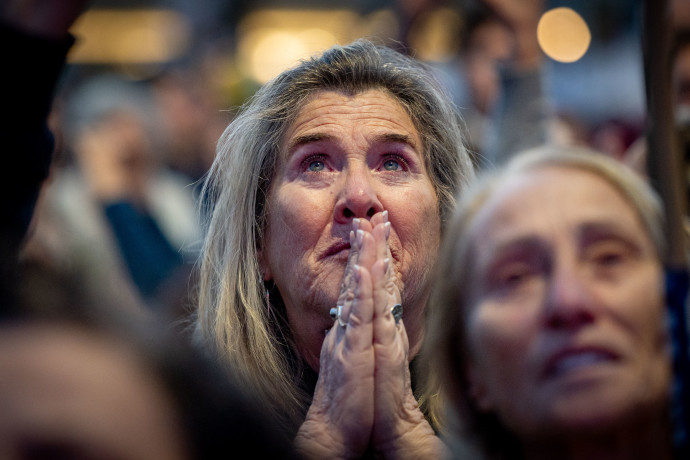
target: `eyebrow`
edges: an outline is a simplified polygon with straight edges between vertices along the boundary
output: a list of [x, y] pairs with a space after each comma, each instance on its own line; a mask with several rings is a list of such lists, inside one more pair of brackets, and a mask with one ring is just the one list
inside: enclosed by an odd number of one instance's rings
[[[587, 221], [577, 225], [575, 232], [577, 244], [581, 245], [585, 245], [590, 242], [606, 238], [611, 238], [631, 240], [634, 239], [626, 227], [615, 222], [603, 221]], [[532, 250], [537, 250], [549, 245], [537, 235], [526, 235], [508, 238], [504, 241], [497, 244], [492, 252], [492, 260], [502, 255], [525, 249]]]
[[537, 236], [529, 235], [521, 237], [512, 238], [502, 243], [499, 243], [491, 255], [490, 261], [492, 262], [507, 255], [513, 254], [519, 251], [537, 251], [545, 248], [545, 247], [549, 245]]
[[505, 260], [510, 259], [522, 253], [535, 254], [540, 254], [544, 252], [549, 245], [536, 235], [527, 235], [507, 239], [506, 241], [500, 242], [491, 250], [489, 256], [481, 260], [477, 267], [481, 272], [486, 273], [492, 271], [499, 264]]
[[[286, 153], [290, 156], [301, 146], [316, 142], [333, 140], [335, 136], [323, 133], [315, 133], [296, 137], [291, 140]], [[385, 133], [376, 136], [373, 142], [380, 143], [384, 142], [393, 143], [403, 143], [411, 147], [412, 149], [417, 150], [417, 146], [412, 137], [406, 134], [394, 133]]]
[[585, 246], [590, 243], [598, 240], [611, 238], [622, 241], [631, 246], [637, 247], [640, 243], [635, 234], [630, 232], [626, 227], [622, 226], [615, 222], [610, 222], [587, 222], [579, 226], [578, 231], [578, 240], [579, 244]]
[[406, 144], [412, 148], [416, 150], [417, 146], [413, 139], [409, 135], [396, 133], [384, 133], [384, 134], [376, 136], [375, 139], [376, 142], [387, 142], [402, 143]]
[[321, 133], [314, 133], [316, 134], [311, 134], [297, 137], [292, 139], [288, 147], [287, 152], [288, 156], [290, 156], [300, 147], [307, 144], [327, 140], [332, 140], [333, 136]]
[[[638, 250], [640, 249], [640, 242], [623, 226], [615, 222], [587, 221], [577, 226], [575, 231], [577, 248], [580, 252], [591, 243], [605, 239], [614, 239]], [[507, 239], [497, 244], [489, 257], [485, 259], [481, 267], [484, 271], [491, 270], [501, 261], [526, 251], [534, 254], [548, 250], [550, 244], [537, 235], [526, 235]]]

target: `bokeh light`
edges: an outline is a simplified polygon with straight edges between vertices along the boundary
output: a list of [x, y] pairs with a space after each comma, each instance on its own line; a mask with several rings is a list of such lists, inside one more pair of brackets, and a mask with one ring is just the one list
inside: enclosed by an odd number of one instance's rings
[[551, 58], [560, 62], [574, 62], [578, 60], [586, 53], [591, 41], [591, 33], [584, 19], [575, 11], [566, 7], [558, 7], [545, 12], [538, 23], [537, 34], [539, 43], [544, 53]]
[[69, 62], [83, 64], [147, 64], [167, 62], [180, 56], [187, 51], [191, 40], [191, 30], [186, 18], [175, 11], [162, 9], [93, 9], [84, 13], [74, 25], [72, 33], [79, 38], [69, 53]]
[[267, 9], [253, 11], [242, 20], [238, 28], [238, 53], [239, 67], [247, 72], [247, 76], [263, 84], [284, 70], [296, 64], [299, 60], [308, 58], [338, 43], [347, 43], [349, 39], [348, 32], [355, 28], [358, 17], [354, 12], [347, 10], [295, 10]]

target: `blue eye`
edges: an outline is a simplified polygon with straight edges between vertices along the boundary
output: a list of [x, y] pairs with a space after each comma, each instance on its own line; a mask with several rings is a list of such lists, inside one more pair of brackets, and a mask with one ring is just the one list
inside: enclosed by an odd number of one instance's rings
[[383, 163], [383, 168], [388, 171], [396, 171], [400, 169], [401, 167], [399, 162], [390, 158]]
[[317, 172], [321, 171], [325, 169], [325, 164], [323, 161], [319, 160], [314, 160], [310, 162], [309, 161], [307, 168], [308, 170], [313, 172]]
[[301, 165], [302, 171], [309, 172], [320, 172], [325, 171], [327, 167], [325, 155], [321, 154], [313, 154], [308, 156], [302, 160]]

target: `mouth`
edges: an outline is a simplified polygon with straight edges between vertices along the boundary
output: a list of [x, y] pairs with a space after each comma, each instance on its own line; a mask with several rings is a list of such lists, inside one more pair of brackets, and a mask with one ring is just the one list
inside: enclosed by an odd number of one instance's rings
[[559, 377], [596, 366], [614, 364], [620, 360], [620, 356], [611, 350], [600, 347], [579, 347], [575, 348], [566, 348], [559, 351], [549, 358], [544, 369], [544, 376], [546, 379]]
[[324, 253], [322, 258], [326, 258], [334, 256], [339, 256], [342, 254], [348, 255], [351, 247], [349, 241], [341, 240], [328, 247], [328, 248]]

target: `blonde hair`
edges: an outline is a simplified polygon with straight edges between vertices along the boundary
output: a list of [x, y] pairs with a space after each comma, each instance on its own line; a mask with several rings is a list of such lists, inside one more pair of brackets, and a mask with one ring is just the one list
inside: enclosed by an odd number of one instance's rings
[[291, 333], [287, 325], [277, 289], [271, 289], [269, 301], [257, 257], [266, 226], [267, 200], [283, 135], [310, 96], [321, 90], [333, 90], [354, 94], [371, 89], [382, 89], [395, 98], [408, 112], [422, 139], [427, 167], [438, 198], [441, 218], [443, 223], [454, 209], [456, 193], [473, 177], [473, 167], [464, 146], [461, 121], [457, 111], [423, 64], [390, 49], [360, 39], [349, 46], [337, 46], [283, 73], [260, 89], [227, 128], [219, 141], [217, 155], [204, 186], [204, 193], [210, 200], [210, 219], [200, 265], [197, 336], [204, 346], [221, 360], [241, 383], [256, 391], [268, 410], [289, 434], [294, 434], [304, 418], [312, 396], [300, 386], [301, 361], [294, 353]]
[[466, 370], [468, 359], [465, 316], [471, 306], [468, 298], [474, 255], [472, 230], [478, 211], [500, 188], [507, 178], [547, 167], [561, 167], [587, 171], [603, 179], [617, 190], [636, 212], [660, 257], [664, 252], [663, 213], [660, 200], [648, 184], [631, 169], [605, 155], [585, 148], [569, 147], [543, 147], [519, 154], [501, 169], [485, 176], [465, 195], [449, 225], [442, 245], [432, 300], [434, 306], [428, 326], [427, 339], [423, 353], [433, 361], [430, 365], [438, 380], [426, 390], [437, 406], [446, 403], [450, 413], [449, 420], [460, 426], [447, 427], [448, 434], [455, 437], [459, 432], [462, 438], [471, 442], [490, 458], [506, 458], [510, 452], [517, 453], [516, 440], [495, 415], [484, 413], [477, 408], [470, 396]]

